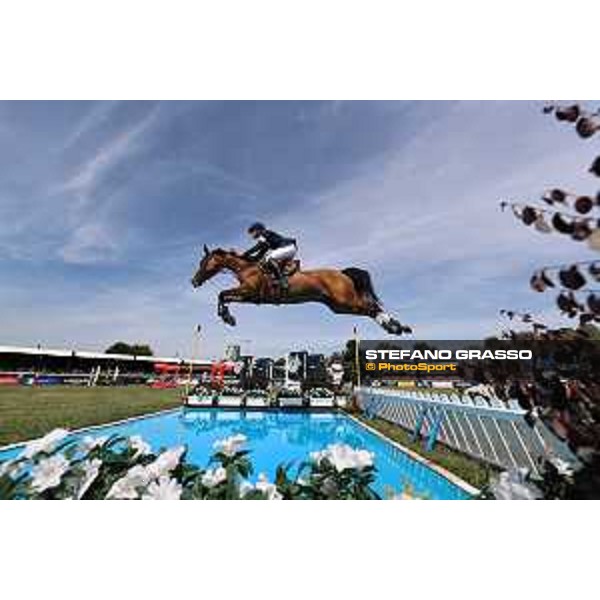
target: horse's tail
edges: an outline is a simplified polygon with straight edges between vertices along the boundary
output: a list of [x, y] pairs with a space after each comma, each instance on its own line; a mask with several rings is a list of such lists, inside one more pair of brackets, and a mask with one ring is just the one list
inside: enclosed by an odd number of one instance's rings
[[352, 267], [342, 270], [342, 273], [350, 278], [359, 294], [363, 294], [369, 297], [375, 303], [379, 305], [380, 301], [374, 290], [370, 275], [366, 270]]

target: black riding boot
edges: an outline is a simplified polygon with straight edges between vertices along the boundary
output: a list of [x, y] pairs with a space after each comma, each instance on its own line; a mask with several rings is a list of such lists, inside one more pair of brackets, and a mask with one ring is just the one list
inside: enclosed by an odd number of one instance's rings
[[271, 260], [268, 263], [270, 269], [276, 281], [278, 282], [279, 288], [282, 294], [286, 292], [288, 287], [287, 283], [287, 279], [284, 275], [282, 270], [279, 264], [275, 261]]

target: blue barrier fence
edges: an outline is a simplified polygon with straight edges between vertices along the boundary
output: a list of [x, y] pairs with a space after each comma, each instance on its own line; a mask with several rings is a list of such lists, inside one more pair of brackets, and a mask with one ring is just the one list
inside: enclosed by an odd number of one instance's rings
[[355, 390], [359, 405], [368, 418], [379, 417], [402, 427], [411, 433], [414, 439], [422, 439], [427, 449], [431, 449], [439, 442], [482, 461], [503, 468], [525, 467], [537, 473], [541, 457], [552, 454], [573, 462], [575, 457], [566, 444], [560, 440], [537, 418], [532, 425], [525, 420], [525, 412], [514, 399], [506, 403], [500, 400], [481, 397], [473, 398], [451, 394], [371, 387], [360, 387]]

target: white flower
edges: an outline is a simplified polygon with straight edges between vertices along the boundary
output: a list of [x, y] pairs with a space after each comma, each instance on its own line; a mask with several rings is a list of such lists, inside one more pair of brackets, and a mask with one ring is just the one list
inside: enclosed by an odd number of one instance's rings
[[374, 454], [366, 450], [358, 449], [354, 449], [348, 445], [344, 444], [333, 444], [321, 451], [311, 453], [311, 459], [319, 465], [323, 459], [327, 459], [335, 468], [339, 472], [348, 469], [356, 469], [360, 470], [373, 465]]
[[137, 489], [141, 487], [145, 488], [153, 478], [151, 473], [149, 473], [147, 468], [140, 465], [136, 465], [129, 470], [125, 476], [115, 482], [109, 491], [106, 497], [108, 499], [137, 499], [139, 495]]
[[149, 454], [151, 451], [151, 447], [148, 443], [144, 441], [142, 437], [138, 435], [133, 436], [129, 437], [129, 444], [132, 449], [136, 450], [136, 457], [143, 455]]
[[94, 459], [83, 463], [84, 475], [77, 493], [77, 499], [81, 499], [86, 492], [97, 477], [99, 473], [100, 467], [102, 465], [102, 461], [98, 459]]
[[139, 497], [138, 488], [146, 488], [150, 483], [163, 477], [168, 477], [169, 473], [179, 465], [181, 458], [185, 451], [185, 446], [180, 446], [175, 448], [167, 450], [162, 453], [148, 466], [137, 465], [131, 468], [124, 477], [115, 482], [107, 494], [107, 498], [112, 499], [136, 499]]
[[269, 500], [281, 500], [282, 498], [281, 494], [277, 490], [276, 486], [268, 481], [266, 474], [260, 473], [258, 477], [258, 480], [255, 486], [256, 489], [266, 494]]
[[237, 434], [225, 439], [216, 441], [213, 445], [213, 447], [216, 451], [221, 452], [230, 457], [234, 455], [241, 450], [247, 440], [246, 436], [242, 434]]
[[42, 492], [48, 489], [58, 486], [64, 473], [69, 469], [70, 463], [63, 455], [58, 454], [41, 460], [32, 470], [32, 487], [35, 491]]
[[29, 459], [41, 452], [45, 452], [47, 453], [52, 451], [58, 442], [65, 438], [70, 433], [64, 429], [55, 429], [43, 437], [32, 441], [25, 448], [21, 454], [21, 457]]
[[167, 475], [179, 465], [181, 458], [185, 452], [185, 446], [179, 446], [174, 448], [166, 450], [157, 457], [154, 462], [148, 465], [147, 469], [153, 479], [157, 479], [163, 475]]
[[174, 479], [172, 479], [167, 476], [161, 476], [157, 482], [152, 482], [148, 487], [145, 494], [142, 497], [143, 500], [179, 500], [183, 489], [181, 485]]
[[499, 500], [534, 500], [542, 497], [540, 490], [535, 486], [526, 481], [527, 469], [514, 469], [509, 471], [505, 471], [499, 474], [495, 480], [490, 484], [490, 488], [495, 498]]
[[81, 442], [81, 447], [88, 452], [96, 448], [102, 446], [106, 442], [108, 438], [104, 436], [94, 438], [90, 436], [85, 436]]
[[201, 481], [204, 486], [211, 488], [221, 483], [226, 480], [227, 476], [226, 470], [222, 467], [219, 467], [213, 470], [209, 469], [202, 475]]

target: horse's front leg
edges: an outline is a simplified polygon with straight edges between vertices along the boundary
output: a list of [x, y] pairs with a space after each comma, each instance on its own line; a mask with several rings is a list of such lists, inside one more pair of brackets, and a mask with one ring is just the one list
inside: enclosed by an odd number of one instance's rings
[[221, 292], [218, 297], [218, 314], [225, 323], [231, 326], [236, 326], [236, 319], [231, 313], [227, 304], [230, 300], [227, 292], [230, 292], [232, 290], [226, 290], [228, 291]]
[[232, 302], [244, 302], [251, 301], [251, 291], [241, 287], [222, 291], [219, 293], [218, 300], [218, 314], [227, 325], [234, 326], [236, 325], [236, 319], [231, 313], [228, 304]]

